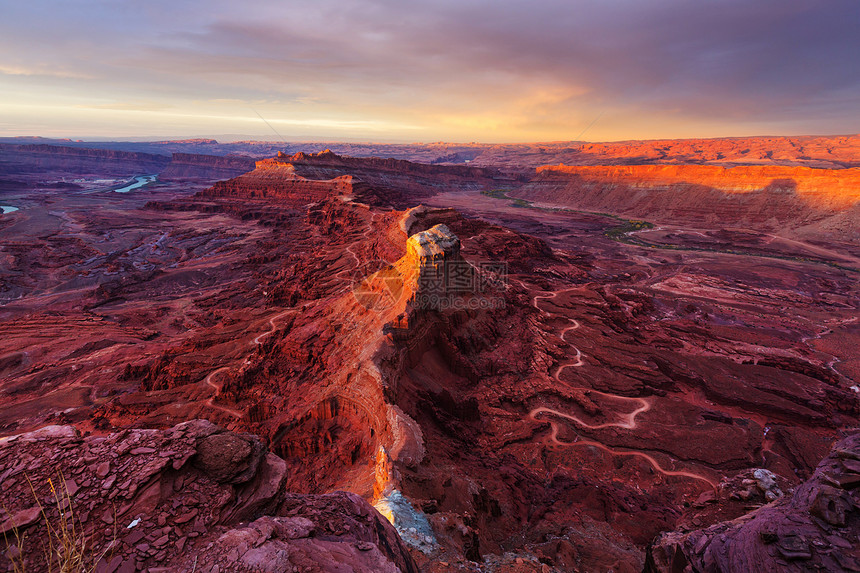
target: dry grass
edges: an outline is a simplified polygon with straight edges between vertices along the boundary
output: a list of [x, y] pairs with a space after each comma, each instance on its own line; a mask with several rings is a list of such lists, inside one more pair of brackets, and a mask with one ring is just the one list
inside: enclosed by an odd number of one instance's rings
[[[46, 535], [41, 539], [41, 551], [35, 550], [36, 559], [30, 560], [25, 553], [26, 536], [21, 533], [19, 528], [14, 529], [14, 543], [6, 538], [7, 552], [13, 568], [13, 573], [28, 573], [32, 571], [45, 571], [49, 573], [94, 573], [97, 564], [104, 559], [109, 560], [112, 555], [114, 545], [117, 535], [115, 518], [113, 537], [101, 551], [97, 551], [92, 531], [87, 532], [75, 511], [71, 496], [62, 474], [58, 473], [56, 478], [49, 478], [47, 484], [52, 496], [51, 507], [45, 507], [37, 494], [33, 484], [27, 475], [27, 479], [33, 498], [38, 506], [47, 529]], [[42, 559], [37, 558], [40, 553]]]

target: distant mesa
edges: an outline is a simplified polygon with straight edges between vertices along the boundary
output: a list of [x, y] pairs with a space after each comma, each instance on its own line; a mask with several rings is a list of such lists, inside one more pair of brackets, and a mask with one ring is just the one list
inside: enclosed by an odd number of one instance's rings
[[205, 179], [225, 179], [237, 176], [254, 169], [255, 162], [252, 158], [236, 156], [220, 156], [180, 153], [173, 153], [169, 164], [159, 175], [159, 180]]
[[358, 158], [342, 156], [327, 149], [317, 153], [298, 152], [290, 157], [281, 152], [275, 157], [257, 161], [254, 170], [227, 181], [218, 182], [211, 188], [201, 193], [201, 197], [238, 197], [256, 199], [279, 199], [296, 206], [302, 206], [339, 195], [353, 198], [368, 204], [393, 206], [399, 208], [410, 207], [422, 199], [435, 195], [442, 190], [469, 189], [479, 190], [492, 188], [495, 184], [494, 177], [499, 173], [493, 169], [458, 166], [427, 165], [398, 159], [370, 157]]
[[860, 168], [836, 170], [778, 166], [657, 165], [591, 166], [547, 165], [537, 168], [535, 177], [511, 196], [548, 205], [634, 216], [659, 222], [692, 223], [716, 226], [741, 223], [759, 229], [788, 225], [797, 227], [832, 216], [853, 208], [860, 202]]
[[111, 149], [86, 148], [36, 143], [19, 145], [15, 144], [0, 143], [0, 175], [14, 177], [19, 186], [38, 182], [42, 187], [46, 178], [103, 177], [130, 177], [143, 174], [157, 174], [160, 181], [205, 180], [211, 181], [233, 177], [254, 169], [255, 163], [251, 158], [239, 156], [217, 156], [200, 154], [176, 153], [170, 155]]

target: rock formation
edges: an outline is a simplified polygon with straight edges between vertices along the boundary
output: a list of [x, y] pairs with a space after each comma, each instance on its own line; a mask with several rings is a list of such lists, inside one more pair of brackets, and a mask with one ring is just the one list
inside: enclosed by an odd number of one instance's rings
[[804, 571], [860, 571], [860, 546], [857, 541], [860, 534], [860, 432], [855, 431], [835, 444], [829, 456], [820, 463], [811, 478], [799, 486], [792, 494], [736, 519], [691, 532], [674, 532], [662, 534], [649, 549], [645, 572], [662, 573], [694, 571], [705, 573], [737, 571], [775, 572]]
[[170, 162], [163, 171], [159, 172], [159, 180], [164, 181], [187, 180], [194, 180], [198, 179], [215, 180], [228, 179], [245, 173], [254, 169], [255, 163], [253, 159], [247, 157], [202, 155], [198, 154], [173, 153]]
[[236, 176], [254, 169], [254, 161], [246, 157], [175, 153], [171, 156], [167, 155], [110, 149], [96, 149], [44, 144], [12, 145], [0, 143], [0, 189], [11, 190], [17, 187], [25, 188], [33, 186], [37, 182], [43, 187], [46, 183], [56, 187], [64, 185], [69, 188], [77, 188], [82, 181], [74, 184], [73, 179], [94, 179], [94, 188], [110, 188], [110, 183], [104, 177], [124, 178], [144, 174], [156, 174], [162, 182], [207, 183]]
[[713, 228], [732, 225], [762, 230], [771, 230], [807, 225], [856, 207], [860, 200], [860, 169], [827, 170], [803, 167], [749, 166], [726, 167], [695, 165], [602, 166], [589, 167], [550, 165], [537, 168], [536, 177], [513, 195], [547, 205], [601, 212], [608, 212], [676, 225], [691, 224]]
[[393, 158], [428, 164], [456, 164], [518, 171], [549, 164], [588, 165], [703, 164], [728, 166], [739, 165], [790, 165], [832, 169], [860, 167], [860, 135], [783, 136], [640, 140], [609, 142], [589, 142], [571, 141], [505, 144], [455, 143], [440, 142], [403, 144], [298, 142], [294, 143], [259, 141], [218, 142], [211, 139], [195, 139], [148, 142], [86, 142], [57, 139], [18, 137], [0, 138], [0, 142], [15, 144], [47, 144], [70, 147], [124, 150], [163, 155], [178, 153], [214, 155], [240, 155], [258, 158], [272, 157], [280, 151], [286, 157], [298, 152], [320, 152], [329, 147], [340, 156]]
[[[247, 174], [194, 196], [186, 183], [154, 186], [143, 194], [82, 193], [50, 188], [15, 196], [21, 210], [0, 220], [0, 432], [9, 436], [52, 425], [75, 427], [86, 439], [56, 429], [68, 447], [42, 452], [16, 438], [0, 467], [1, 481], [12, 480], [10, 515], [36, 532], [40, 522], [14, 470], [44, 472], [44, 457], [74, 462], [66, 477], [105, 536], [113, 525], [100, 520], [115, 499], [121, 526], [130, 526], [139, 496], [159, 482], [157, 507], [120, 538], [144, 525], [146, 536], [120, 546], [125, 569], [172, 566], [238, 569], [283, 555], [322, 560], [338, 555], [367, 569], [393, 562], [404, 546], [420, 571], [642, 571], [648, 546], [660, 532], [701, 530], [739, 517], [760, 505], [785, 503], [860, 414], [858, 288], [851, 250], [836, 242], [783, 242], [771, 232], [690, 226], [659, 231], [603, 215], [514, 205], [494, 190], [521, 182], [468, 170], [323, 155], [274, 157]], [[170, 526], [187, 538], [187, 556], [155, 544]], [[100, 489], [119, 466], [140, 467], [141, 486], [119, 479]], [[664, 250], [633, 242], [647, 231], [668, 241]], [[773, 249], [765, 254], [737, 252], [740, 241]], [[276, 473], [282, 498], [264, 493]], [[369, 503], [395, 525], [384, 529]], [[383, 547], [394, 531], [406, 545]], [[795, 253], [815, 248], [816, 260]], [[856, 223], [847, 209], [842, 223]]]
[[17, 178], [27, 175], [53, 173], [62, 174], [68, 177], [87, 175], [114, 176], [126, 177], [132, 175], [158, 173], [171, 162], [168, 156], [146, 153], [112, 150], [92, 149], [40, 144], [17, 145], [0, 143], [0, 174]]
[[195, 420], [163, 431], [135, 430], [83, 438], [70, 426], [51, 426], [0, 440], [0, 466], [3, 470], [4, 501], [0, 516], [0, 529], [13, 548], [0, 555], [2, 567], [14, 562], [35, 573], [49, 570], [43, 560], [45, 547], [63, 519], [74, 526], [79, 549], [85, 549], [85, 566], [101, 573], [140, 571], [304, 571], [339, 572], [346, 566], [357, 572], [413, 573], [418, 569], [393, 527], [362, 499], [352, 494], [298, 495], [284, 492], [288, 468], [284, 461], [266, 450], [255, 436], [226, 431], [204, 420]]
[[495, 170], [453, 166], [434, 166], [393, 159], [366, 158], [362, 159], [343, 157], [326, 150], [315, 154], [298, 153], [292, 156], [282, 154], [275, 158], [258, 161], [254, 171], [228, 181], [218, 183], [210, 189], [202, 193], [202, 197], [232, 197], [281, 199], [300, 205], [318, 201], [333, 195], [351, 196], [365, 202], [409, 206], [446, 188], [478, 190], [491, 188]]
[[777, 165], [837, 169], [860, 167], [860, 136], [856, 135], [838, 136], [739, 137], [735, 138], [652, 140], [640, 140], [609, 142], [558, 142], [534, 144], [479, 145], [464, 149], [461, 153], [471, 152], [471, 164], [509, 168], [533, 168], [543, 165], [632, 165], [675, 164], [705, 164], [725, 166], [744, 165]]

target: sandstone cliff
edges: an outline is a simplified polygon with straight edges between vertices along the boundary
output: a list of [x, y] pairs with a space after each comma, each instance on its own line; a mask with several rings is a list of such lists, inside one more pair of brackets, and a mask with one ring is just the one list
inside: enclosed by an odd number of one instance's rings
[[471, 163], [498, 167], [535, 167], [549, 164], [588, 165], [697, 164], [706, 164], [726, 166], [741, 165], [777, 165], [840, 169], [860, 166], [860, 135], [802, 136], [673, 139], [655, 140], [635, 140], [611, 142], [565, 142], [481, 145], [475, 145], [473, 149], [479, 152]]
[[0, 175], [16, 175], [61, 172], [68, 176], [81, 175], [116, 176], [127, 176], [144, 173], [149, 174], [158, 173], [171, 162], [168, 156], [145, 153], [124, 151], [80, 148], [39, 144], [24, 145], [0, 144]]
[[372, 204], [411, 206], [422, 199], [444, 190], [459, 189], [476, 191], [492, 188], [496, 174], [495, 170], [453, 166], [434, 166], [393, 159], [342, 157], [327, 150], [316, 154], [298, 153], [292, 156], [281, 154], [275, 158], [258, 161], [255, 170], [232, 180], [218, 183], [200, 195], [206, 197], [276, 198], [300, 205], [316, 202], [333, 195], [353, 196]]
[[159, 180], [208, 179], [212, 180], [219, 179], [228, 179], [250, 171], [254, 169], [255, 163], [253, 159], [247, 157], [203, 155], [197, 154], [173, 153], [170, 162], [164, 170], [159, 173]]
[[860, 169], [827, 170], [802, 167], [752, 166], [725, 167], [697, 165], [670, 165], [600, 166], [582, 167], [560, 165], [539, 167], [533, 180], [512, 195], [539, 203], [591, 211], [607, 212], [675, 224], [695, 224], [715, 227], [737, 225], [766, 229], [788, 226], [799, 227], [850, 210], [860, 202]]

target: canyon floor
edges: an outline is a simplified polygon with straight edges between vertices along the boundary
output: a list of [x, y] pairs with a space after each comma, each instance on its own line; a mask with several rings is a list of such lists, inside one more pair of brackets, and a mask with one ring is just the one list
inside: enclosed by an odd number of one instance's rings
[[[860, 237], [849, 209], [817, 215], [798, 226], [670, 218], [655, 209], [637, 218], [620, 207], [614, 213], [591, 212], [571, 203], [569, 194], [548, 202], [527, 169], [495, 172], [488, 166], [426, 165], [392, 160], [349, 159], [326, 153], [258, 161], [256, 170], [222, 183], [202, 176], [174, 181], [166, 177], [127, 193], [113, 192], [138, 171], [89, 177], [72, 188], [39, 186], [45, 173], [3, 190], [0, 204], [19, 207], [0, 216], [0, 436], [1, 480], [10, 487], [3, 532], [20, 529], [8, 520], [34, 505], [23, 476], [47, 479], [56, 468], [38, 463], [54, 453], [72, 448], [93, 451], [91, 461], [55, 453], [83, 506], [82, 527], [114, 541], [99, 571], [254, 570], [236, 538], [265, 527], [309, 530], [261, 540], [302, 558], [341, 556], [355, 571], [639, 571], [662, 564], [653, 541], [730, 522], [762, 507], [786, 507], [836, 442], [856, 429], [860, 415]], [[857, 556], [857, 491], [847, 497], [847, 518], [828, 522], [831, 547], [777, 554], [772, 563], [800, 569], [813, 562], [852, 571]], [[238, 436], [255, 452], [221, 480], [207, 450], [214, 436]], [[425, 273], [451, 267], [468, 285], [438, 306], [421, 305]], [[124, 468], [114, 479], [124, 483], [113, 521], [96, 517], [108, 475], [92, 468]], [[370, 519], [334, 531], [328, 511], [375, 515], [361, 497], [393, 524]], [[151, 470], [158, 450], [189, 452]], [[175, 501], [187, 485], [211, 494]], [[116, 458], [102, 445], [130, 443]], [[125, 527], [141, 519], [147, 536]]]

